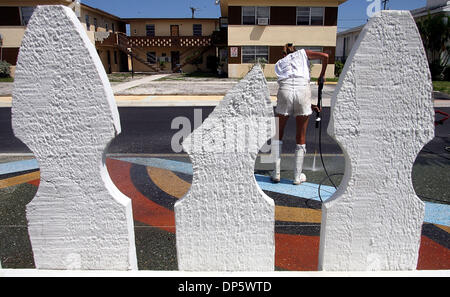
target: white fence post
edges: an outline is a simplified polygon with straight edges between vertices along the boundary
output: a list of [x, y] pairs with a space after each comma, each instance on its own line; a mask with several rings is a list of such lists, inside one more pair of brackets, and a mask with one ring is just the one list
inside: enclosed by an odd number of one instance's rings
[[[190, 190], [183, 199], [175, 203], [177, 249], [179, 269], [186, 271], [273, 271], [275, 251], [274, 234], [274, 201], [264, 194], [257, 184], [254, 175], [254, 168], [259, 148], [274, 135], [274, 116], [266, 81], [260, 66], [255, 66], [252, 71], [231, 90], [208, 118], [184, 141], [183, 146], [190, 156], [193, 164], [193, 181]], [[254, 137], [262, 133], [264, 137]]]
[[120, 132], [119, 115], [108, 79], [94, 46], [72, 10], [63, 6], [38, 6], [26, 30], [20, 51], [16, 73], [13, 95], [12, 118], [14, 134], [19, 138], [33, 151], [39, 162], [41, 171], [41, 182], [35, 198], [27, 207], [27, 218], [29, 222], [29, 232], [36, 265], [40, 269], [122, 270], [137, 269], [131, 201], [116, 188], [110, 179], [105, 164], [105, 150], [110, 141]]
[[432, 83], [424, 48], [414, 20], [409, 11], [382, 11], [374, 16], [362, 31], [345, 67], [332, 101], [332, 114], [328, 132], [341, 145], [346, 157], [345, 175], [340, 188], [330, 200], [324, 203], [321, 232], [319, 268], [323, 270], [359, 271], [372, 270], [416, 270], [424, 212], [424, 204], [416, 195], [412, 185], [411, 173], [413, 164], [422, 147], [434, 137], [432, 91]]

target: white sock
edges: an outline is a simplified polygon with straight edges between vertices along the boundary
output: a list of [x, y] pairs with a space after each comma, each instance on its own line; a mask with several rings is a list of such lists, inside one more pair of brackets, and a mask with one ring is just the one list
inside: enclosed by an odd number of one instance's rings
[[282, 146], [283, 142], [279, 140], [272, 140], [272, 154], [273, 154], [275, 159], [274, 164], [275, 169], [274, 167], [273, 177], [275, 178], [279, 177], [281, 170], [281, 158]]
[[304, 157], [306, 153], [306, 144], [302, 145], [299, 145], [297, 144], [295, 152], [294, 175], [294, 181], [301, 181], [302, 172], [303, 168]]

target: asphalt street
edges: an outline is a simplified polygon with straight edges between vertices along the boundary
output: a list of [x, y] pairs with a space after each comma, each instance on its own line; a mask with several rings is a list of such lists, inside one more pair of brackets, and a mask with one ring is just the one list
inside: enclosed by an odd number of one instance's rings
[[[108, 153], [113, 154], [168, 154], [173, 153], [171, 146], [171, 141], [174, 134], [179, 130], [171, 128], [172, 120], [178, 117], [183, 117], [188, 118], [193, 127], [195, 109], [201, 110], [202, 121], [213, 111], [214, 107], [160, 107], [156, 108], [152, 107], [127, 107], [119, 109], [121, 121], [122, 133], [114, 139], [108, 149]], [[11, 108], [0, 108], [0, 153], [17, 153], [21, 154], [26, 153], [31, 153], [29, 149], [18, 139], [14, 137], [11, 122]], [[329, 113], [329, 108], [324, 108], [322, 119], [322, 137], [323, 153], [330, 154], [340, 154], [342, 153], [338, 145], [327, 135], [325, 130], [328, 125]], [[295, 146], [295, 120], [291, 119], [288, 124], [284, 140], [286, 144], [283, 153], [293, 153]], [[312, 118], [309, 125], [307, 134], [308, 146], [311, 149], [316, 148], [317, 143], [318, 130], [315, 129], [315, 118]]]
[[[136, 251], [140, 270], [177, 270], [175, 233], [171, 229], [163, 230], [153, 226], [161, 226], [159, 221], [152, 222], [153, 216], [142, 216], [141, 213], [167, 213], [168, 219], [173, 219], [173, 203], [187, 191], [192, 180], [192, 170], [188, 156], [184, 153], [173, 153], [171, 146], [172, 137], [180, 130], [171, 128], [172, 120], [178, 117], [186, 117], [193, 127], [195, 114], [201, 113], [203, 120], [213, 111], [214, 107], [119, 107], [122, 133], [112, 141], [107, 151], [109, 157], [107, 161], [108, 170], [113, 181], [123, 193], [132, 199], [133, 204], [135, 224]], [[276, 238], [276, 270], [317, 270], [320, 224], [320, 203], [317, 199], [296, 197], [291, 187], [295, 132], [295, 120], [290, 118], [285, 136], [283, 149], [282, 176], [285, 182], [277, 185], [269, 183], [267, 176], [272, 169], [272, 164], [262, 163], [259, 157], [255, 165], [255, 177], [262, 190], [274, 200], [277, 207]], [[34, 181], [0, 188], [0, 258], [3, 268], [35, 268], [28, 232], [25, 207], [33, 198], [37, 190]], [[411, 174], [416, 194], [424, 201], [440, 209], [442, 204], [450, 204], [450, 153], [444, 149], [450, 145], [449, 125], [449, 120], [436, 128], [436, 136], [433, 141], [426, 145], [417, 158]], [[448, 269], [448, 233], [436, 225], [428, 223], [423, 225], [421, 253], [418, 269]], [[14, 136], [11, 125], [11, 108], [0, 108], [0, 164], [20, 160], [33, 162], [32, 152]], [[305, 161], [305, 171], [309, 182], [316, 185], [331, 186], [322, 168], [318, 152], [318, 130], [312, 116], [307, 132], [308, 154]], [[326, 132], [329, 121], [330, 108], [324, 108], [322, 116], [322, 150], [324, 162], [330, 174], [340, 174], [344, 172], [345, 161], [339, 146]], [[4, 180], [12, 180], [23, 175], [37, 175], [36, 169], [3, 175]], [[150, 199], [157, 208], [146, 210], [144, 206]], [[332, 177], [336, 185], [340, 184], [341, 174]], [[316, 186], [311, 192], [311, 196], [318, 196]], [[450, 113], [450, 108], [439, 108], [443, 112]], [[428, 221], [434, 221], [434, 216], [427, 216]], [[449, 221], [445, 211], [443, 219]], [[160, 167], [166, 163], [165, 170]], [[302, 217], [302, 223], [296, 222]]]
[[[193, 127], [195, 110], [201, 110], [202, 121], [213, 111], [214, 107], [124, 107], [119, 109], [122, 131], [120, 135], [114, 139], [108, 149], [108, 153], [115, 154], [172, 154], [171, 141], [173, 136], [179, 130], [171, 128], [172, 120], [178, 117], [184, 117], [188, 119]], [[18, 139], [13, 134], [11, 122], [11, 108], [0, 108], [0, 153], [18, 154], [30, 153], [29, 149]], [[440, 154], [450, 159], [450, 153], [444, 149], [450, 145], [450, 120], [436, 127], [434, 140], [424, 147], [423, 152]], [[340, 147], [326, 132], [329, 122], [330, 108], [323, 108], [322, 115], [322, 153], [327, 154], [342, 154]], [[282, 153], [293, 153], [295, 145], [295, 121], [292, 117], [288, 123], [284, 139], [285, 145]], [[310, 121], [307, 132], [307, 140], [308, 152], [318, 149], [318, 131], [315, 127], [315, 117], [313, 116]], [[450, 113], [450, 107], [439, 108], [442, 112]]]
[[[112, 141], [106, 152], [111, 155], [151, 155], [160, 154], [168, 157], [175, 156], [181, 157], [187, 154], [183, 152], [177, 154], [173, 152], [171, 145], [172, 137], [180, 130], [171, 128], [172, 120], [178, 117], [186, 117], [193, 127], [194, 123], [194, 113], [200, 110], [203, 120], [213, 111], [214, 107], [141, 107], [137, 108], [128, 107], [119, 109], [122, 129], [122, 133]], [[450, 145], [450, 121], [446, 121], [443, 125], [437, 125], [434, 140], [425, 146], [417, 159], [412, 172], [414, 186], [419, 195], [431, 201], [435, 200], [450, 203], [450, 153], [447, 149]], [[344, 169], [344, 162], [342, 152], [339, 146], [326, 132], [329, 121], [330, 108], [324, 108], [322, 114], [322, 131], [321, 135], [322, 153], [325, 157], [326, 168], [332, 173], [342, 173]], [[14, 137], [11, 125], [11, 108], [0, 108], [0, 154], [22, 154], [31, 153], [29, 149], [18, 139]], [[312, 167], [312, 162], [320, 164], [320, 159], [313, 158], [313, 155], [319, 156], [319, 130], [315, 128], [315, 117], [312, 117], [307, 130], [307, 147], [309, 158], [306, 162], [306, 167]], [[285, 165], [290, 169], [289, 155], [294, 154], [295, 142], [295, 121], [292, 117], [288, 123], [284, 139], [283, 154], [288, 155]], [[256, 170], [261, 170], [267, 173], [271, 168], [271, 164], [256, 164]], [[439, 108], [443, 112], [450, 113], [450, 108]]]

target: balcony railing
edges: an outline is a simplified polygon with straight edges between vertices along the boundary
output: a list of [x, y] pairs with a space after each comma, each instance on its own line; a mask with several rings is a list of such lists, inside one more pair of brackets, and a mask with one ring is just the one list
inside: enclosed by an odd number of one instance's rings
[[129, 46], [132, 47], [197, 47], [212, 46], [212, 40], [211, 36], [156, 36], [152, 37], [148, 36], [139, 36], [135, 37], [128, 37]]
[[97, 46], [113, 46], [117, 45], [118, 41], [117, 34], [118, 36], [118, 33], [108, 32], [94, 32], [95, 44]]
[[[218, 37], [212, 36], [137, 36], [127, 36], [123, 33], [101, 32], [95, 32], [95, 40], [96, 46], [110, 46], [121, 45], [127, 48], [146, 47], [186, 47], [184, 48], [193, 47], [207, 47], [213, 45]], [[222, 39], [220, 43], [224, 43]]]

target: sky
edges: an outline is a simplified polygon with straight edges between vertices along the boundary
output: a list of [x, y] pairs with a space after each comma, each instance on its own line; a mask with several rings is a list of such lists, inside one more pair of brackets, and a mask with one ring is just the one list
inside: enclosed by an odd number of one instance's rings
[[[84, 3], [90, 6], [95, 7], [122, 18], [190, 18], [192, 14], [190, 7], [198, 8], [194, 16], [201, 18], [216, 18], [220, 17], [220, 6], [215, 4], [215, 0], [80, 0]], [[367, 11], [368, 6], [375, 0], [349, 0], [339, 7], [338, 27], [338, 31], [346, 30], [366, 23], [368, 18]], [[395, 10], [409, 10], [419, 8], [426, 6], [426, 0], [390, 0], [387, 6], [388, 9]]]

